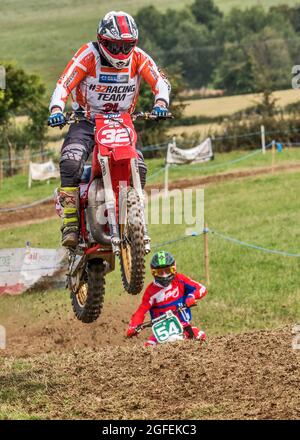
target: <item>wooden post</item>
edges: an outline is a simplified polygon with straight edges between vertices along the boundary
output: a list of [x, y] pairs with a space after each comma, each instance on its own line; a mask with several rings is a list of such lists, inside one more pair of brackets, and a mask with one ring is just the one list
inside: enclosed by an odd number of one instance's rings
[[28, 173], [28, 188], [30, 189], [32, 184], [31, 169], [31, 165], [30, 167], [31, 162], [29, 162]]
[[209, 265], [209, 255], [208, 236], [209, 231], [208, 226], [208, 225], [206, 222], [205, 225], [203, 232], [204, 240], [204, 258], [205, 272], [205, 276], [206, 284], [208, 285], [210, 284]]
[[8, 146], [8, 150], [9, 168], [9, 175], [12, 176], [13, 176], [13, 147], [7, 135], [6, 138]]
[[4, 161], [0, 160], [0, 188], [2, 187], [3, 177], [3, 162]]
[[261, 137], [262, 153], [264, 154], [266, 153], [266, 149], [265, 136], [265, 129], [264, 125], [261, 125]]
[[30, 158], [30, 151], [28, 147], [26, 147], [24, 151], [23, 160], [23, 173], [26, 174], [28, 173]]
[[275, 161], [276, 155], [275, 157], [276, 151], [276, 143], [274, 139], [272, 142], [272, 174], [274, 174], [275, 170]]
[[164, 190], [164, 197], [168, 197], [168, 182], [169, 168], [169, 164], [166, 163], [165, 168], [165, 173]]
[[168, 189], [169, 171], [170, 164], [168, 164], [168, 160], [169, 152], [170, 147], [172, 146], [176, 147], [176, 137], [174, 136], [172, 140], [172, 143], [169, 143], [168, 146], [166, 158], [165, 163], [165, 172], [164, 191], [164, 197], [167, 197], [168, 195], [169, 190]]

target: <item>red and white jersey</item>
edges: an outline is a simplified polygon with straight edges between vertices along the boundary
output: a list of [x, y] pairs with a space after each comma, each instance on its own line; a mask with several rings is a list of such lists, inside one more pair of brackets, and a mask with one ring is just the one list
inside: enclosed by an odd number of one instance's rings
[[132, 113], [136, 105], [141, 81], [142, 77], [149, 84], [155, 96], [155, 100], [162, 99], [169, 105], [170, 84], [164, 75], [158, 68], [150, 56], [140, 49], [136, 47], [128, 67], [121, 69], [117, 69], [111, 66], [100, 53], [98, 47], [98, 43], [90, 42], [80, 48], [65, 69], [57, 84], [50, 103], [50, 112], [53, 107], [59, 107], [63, 112], [69, 95], [71, 94], [73, 103], [72, 107], [76, 111], [79, 107], [91, 113], [108, 112], [127, 112]]
[[178, 307], [185, 305], [185, 299], [189, 296], [194, 296], [196, 300], [202, 299], [207, 294], [207, 290], [205, 286], [197, 282], [182, 274], [177, 273], [171, 283], [166, 287], [161, 286], [155, 282], [149, 284], [144, 293], [141, 304], [131, 319], [130, 324], [133, 327], [142, 324], [144, 320], [145, 314], [149, 311], [152, 319], [157, 317], [169, 310], [173, 311], [183, 324], [191, 321], [191, 313], [189, 308], [182, 312], [176, 312]]

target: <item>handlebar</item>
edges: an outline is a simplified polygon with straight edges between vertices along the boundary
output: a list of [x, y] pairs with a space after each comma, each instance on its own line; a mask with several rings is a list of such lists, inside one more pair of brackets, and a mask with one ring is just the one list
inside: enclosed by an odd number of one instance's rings
[[174, 117], [172, 113], [170, 112], [169, 112], [164, 116], [159, 116], [155, 115], [150, 112], [138, 112], [132, 114], [132, 120], [134, 121], [137, 119], [150, 120], [169, 119], [173, 119]]
[[[167, 313], [164, 313], [158, 317], [139, 325], [135, 328], [136, 332], [139, 333], [144, 329], [150, 327], [152, 327], [153, 324], [158, 321], [161, 320], [165, 319], [167, 315]], [[176, 312], [180, 312], [187, 309], [188, 308], [185, 304], [184, 306], [179, 306], [176, 310]]]
[[[87, 118], [88, 113], [93, 119], [98, 116], [106, 116], [113, 119], [118, 117], [123, 113], [111, 114], [107, 113], [92, 114], [86, 111], [78, 111], [74, 112], [69, 112], [65, 114], [65, 123], [60, 125], [60, 128], [62, 128], [66, 125], [71, 125], [77, 123], [81, 121], [86, 121], [92, 123], [94, 122]], [[173, 119], [174, 117], [170, 111], [164, 116], [158, 116], [149, 112], [138, 112], [131, 115], [132, 120], [134, 121], [138, 119], [143, 120], [148, 120]], [[48, 121], [48, 126], [50, 125]]]

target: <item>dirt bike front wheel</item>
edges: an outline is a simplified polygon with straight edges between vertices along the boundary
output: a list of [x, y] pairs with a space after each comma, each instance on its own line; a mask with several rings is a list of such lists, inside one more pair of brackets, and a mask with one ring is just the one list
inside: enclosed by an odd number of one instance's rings
[[122, 282], [125, 290], [130, 294], [134, 295], [139, 294], [142, 290], [144, 285], [145, 271], [144, 233], [143, 224], [141, 220], [141, 207], [138, 195], [132, 187], [127, 193], [124, 203], [126, 203], [126, 214], [124, 224], [120, 225], [121, 250], [120, 259]]
[[103, 304], [105, 291], [105, 266], [102, 259], [93, 259], [88, 261], [83, 277], [82, 281], [76, 290], [71, 288], [71, 297], [73, 310], [77, 319], [85, 323], [90, 323], [95, 321], [99, 316], [101, 312]]

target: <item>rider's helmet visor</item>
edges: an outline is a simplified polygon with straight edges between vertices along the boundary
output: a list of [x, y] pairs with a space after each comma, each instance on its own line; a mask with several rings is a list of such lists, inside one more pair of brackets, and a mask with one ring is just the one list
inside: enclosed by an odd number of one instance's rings
[[110, 53], [114, 55], [123, 54], [127, 55], [128, 54], [132, 51], [136, 44], [136, 40], [126, 41], [115, 41], [102, 38], [101, 43]]
[[152, 275], [156, 277], [166, 277], [172, 274], [175, 274], [176, 270], [176, 266], [174, 265], [170, 266], [169, 266], [161, 268], [152, 268]]

